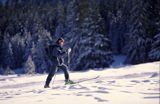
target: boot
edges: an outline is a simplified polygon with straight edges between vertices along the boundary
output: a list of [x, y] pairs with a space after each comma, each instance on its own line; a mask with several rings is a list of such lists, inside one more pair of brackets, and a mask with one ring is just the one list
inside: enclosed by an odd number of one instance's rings
[[50, 86], [49, 85], [45, 85], [44, 88], [50, 88]]
[[70, 84], [77, 84], [75, 82], [71, 80], [67, 80], [66, 82], [65, 80], [65, 85]]

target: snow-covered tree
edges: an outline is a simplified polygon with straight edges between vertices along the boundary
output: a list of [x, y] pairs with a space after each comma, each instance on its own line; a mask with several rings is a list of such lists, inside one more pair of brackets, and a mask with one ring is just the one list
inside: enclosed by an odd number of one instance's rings
[[112, 18], [111, 16], [112, 19], [110, 21], [109, 36], [109, 40], [110, 38], [112, 42], [112, 49], [115, 55], [116, 54], [121, 54], [123, 53], [123, 49], [125, 45], [125, 40], [124, 35], [127, 30], [126, 29], [126, 21], [124, 15], [123, 17], [123, 12], [121, 10], [117, 10], [116, 14], [112, 14]]
[[43, 69], [42, 71], [44, 64], [44, 59], [43, 54], [43, 50], [40, 49], [43, 49], [39, 46], [42, 44], [35, 44], [33, 41], [32, 46], [31, 52], [32, 58], [35, 64], [37, 74], [38, 73], [43, 73], [44, 71]]
[[[74, 60], [76, 59], [76, 55], [78, 54], [76, 50], [75, 52], [76, 49], [75, 44], [78, 42], [80, 34], [81, 30], [80, 32], [79, 19], [78, 5], [78, 1], [76, 0], [69, 0], [68, 4], [66, 8], [66, 14], [65, 29], [65, 33], [63, 37], [65, 38], [65, 47], [67, 48], [71, 47], [72, 48], [71, 59], [72, 59], [69, 65], [71, 66], [75, 65], [74, 64]], [[71, 68], [72, 71], [72, 66]]]
[[4, 70], [1, 66], [0, 68], [0, 74], [1, 76], [4, 72]]
[[[103, 34], [103, 30], [102, 19], [100, 15], [99, 14], [98, 7], [97, 9], [96, 1], [91, 1], [93, 2], [89, 4], [86, 0], [86, 3], [85, 0], [81, 6], [83, 7], [83, 6], [87, 8], [84, 8], [84, 12], [88, 12], [89, 14], [84, 15], [84, 17], [81, 17], [82, 21], [81, 28], [80, 38], [77, 48], [78, 46], [78, 56], [76, 60], [75, 61], [75, 68], [72, 69], [79, 70], [86, 70], [90, 68], [96, 68], [109, 67], [109, 66], [112, 62], [112, 57], [111, 46], [110, 42], [107, 37], [107, 36]], [[88, 9], [87, 7], [86, 5], [88, 5]]]
[[4, 40], [2, 46], [1, 54], [0, 59], [2, 60], [1, 63], [3, 68], [6, 69], [8, 67], [12, 68], [13, 66], [14, 61], [13, 58], [13, 54], [12, 45], [9, 38], [10, 38], [8, 33], [6, 36], [5, 34]]
[[152, 48], [149, 54], [149, 58], [153, 61], [160, 61], [160, 33], [158, 34], [154, 37], [155, 40], [152, 45]]
[[13, 52], [14, 64], [13, 68], [16, 69], [17, 68], [21, 68], [23, 63], [25, 60], [24, 61], [25, 47], [25, 42], [24, 37], [20, 34], [22, 33], [18, 33], [11, 38], [12, 48]]
[[29, 56], [27, 60], [24, 64], [24, 68], [23, 66], [24, 70], [24, 72], [28, 74], [34, 74], [36, 72], [35, 69], [35, 65], [33, 61], [31, 56]]
[[11, 75], [16, 73], [8, 66], [5, 70], [4, 73], [4, 75]]
[[160, 14], [160, 9], [159, 4], [160, 6], [160, 1], [156, 0], [157, 1], [152, 1], [153, 6], [152, 7], [154, 11], [153, 10], [154, 16], [153, 15], [154, 20], [156, 29], [156, 35], [155, 35], [153, 40], [152, 47], [149, 53], [149, 57], [151, 61], [159, 61], [160, 59], [160, 18], [159, 20]]
[[64, 29], [65, 17], [65, 13], [64, 6], [61, 0], [59, 0], [57, 4], [56, 18], [57, 20], [56, 24], [55, 37], [57, 38], [61, 37], [64, 33]]
[[[1, 29], [0, 32], [0, 50], [3, 50], [2, 49], [3, 37], [1, 33]], [[2, 60], [1, 57], [3, 55], [2, 51], [0, 51], [0, 60]], [[0, 67], [2, 67], [2, 62], [0, 62]]]
[[37, 41], [36, 42], [32, 42], [32, 46], [31, 51], [32, 58], [35, 64], [36, 68], [36, 72], [41, 73], [43, 73], [46, 69], [47, 71], [47, 67], [46, 56], [45, 49], [49, 43], [48, 44], [46, 43], [52, 40], [52, 39], [50, 35], [45, 29], [41, 28], [39, 28], [38, 32], [35, 34], [37, 38]]
[[25, 46], [25, 50], [24, 55], [23, 57], [25, 61], [28, 59], [29, 55], [31, 55], [32, 42], [33, 40], [32, 41], [32, 37], [30, 33], [31, 32], [28, 32], [25, 28], [24, 33]]
[[130, 64], [134, 64], [143, 63], [148, 61], [148, 53], [151, 45], [152, 39], [150, 38], [151, 36], [151, 34], [149, 34], [149, 28], [150, 24], [149, 17], [149, 12], [147, 11], [148, 7], [148, 3], [143, 0], [135, 0], [133, 6], [132, 10], [131, 11], [132, 17], [130, 19], [130, 29], [128, 35], [128, 40], [127, 49], [128, 49], [126, 61], [125, 62]]

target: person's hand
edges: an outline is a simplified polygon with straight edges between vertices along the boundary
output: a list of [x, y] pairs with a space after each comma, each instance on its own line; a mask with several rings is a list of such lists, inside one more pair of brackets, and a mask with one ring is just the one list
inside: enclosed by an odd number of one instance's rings
[[69, 54], [71, 52], [71, 48], [68, 48], [67, 52], [68, 51]]

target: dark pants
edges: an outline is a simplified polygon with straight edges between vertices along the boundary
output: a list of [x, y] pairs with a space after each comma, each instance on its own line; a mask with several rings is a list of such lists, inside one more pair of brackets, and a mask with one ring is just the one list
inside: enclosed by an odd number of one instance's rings
[[46, 80], [46, 84], [44, 85], [49, 86], [50, 82], [51, 81], [53, 76], [54, 76], [57, 69], [58, 68], [63, 70], [65, 78], [65, 81], [68, 81], [69, 79], [68, 67], [64, 64], [63, 64], [60, 66], [53, 65], [51, 69], [50, 70], [50, 71]]

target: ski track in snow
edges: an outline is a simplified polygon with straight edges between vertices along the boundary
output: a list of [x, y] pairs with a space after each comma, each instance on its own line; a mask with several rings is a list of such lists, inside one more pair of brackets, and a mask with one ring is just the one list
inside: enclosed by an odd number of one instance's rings
[[[127, 104], [131, 104], [129, 103], [138, 104], [157, 104], [159, 103], [160, 95], [160, 91], [159, 82], [160, 84], [159, 75], [159, 70], [157, 65], [157, 72], [155, 69], [153, 70], [144, 71], [140, 72], [138, 70], [133, 72], [129, 69], [123, 69], [124, 73], [119, 70], [115, 70], [109, 72], [109, 70], [101, 71], [103, 72], [98, 71], [94, 71], [82, 73], [71, 73], [72, 78], [76, 77], [74, 81], [79, 81], [81, 82], [73, 85], [64, 85], [63, 79], [63, 75], [57, 75], [54, 83], [55, 84], [51, 83], [52, 88], [44, 89], [43, 87], [46, 76], [47, 75], [33, 76], [25, 76], [15, 77], [17, 76], [12, 77], [0, 76], [0, 104], [21, 104], [21, 103], [25, 104], [29, 103], [36, 104], [43, 104], [47, 103], [50, 104], [54, 102], [55, 102], [55, 104], [73, 103], [77, 104], [81, 103], [88, 104], [120, 104], [118, 103]], [[85, 76], [89, 77], [89, 80], [85, 79], [87, 78], [82, 78]], [[130, 70], [126, 74], [125, 70]], [[90, 76], [86, 74], [91, 74], [89, 73], [93, 73]], [[95, 78], [98, 73], [99, 77]], [[153, 63], [154, 64], [153, 66], [157, 64]], [[137, 68], [139, 68], [138, 65]]]

